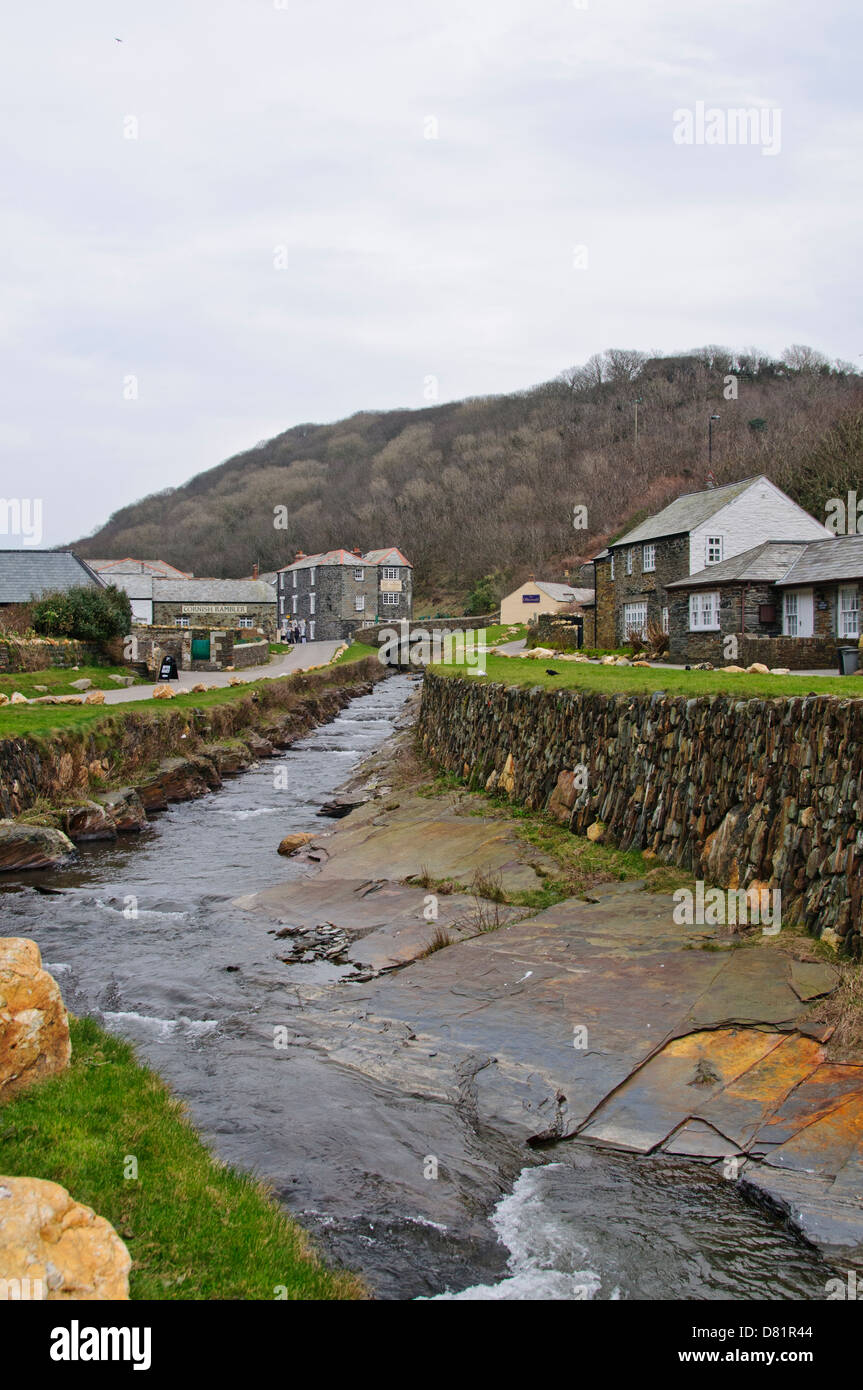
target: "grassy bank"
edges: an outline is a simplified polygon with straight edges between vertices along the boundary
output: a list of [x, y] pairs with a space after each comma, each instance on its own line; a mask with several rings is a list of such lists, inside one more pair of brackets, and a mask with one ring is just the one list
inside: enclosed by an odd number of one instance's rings
[[117, 690], [118, 684], [110, 678], [111, 674], [131, 676], [136, 684], [142, 683], [142, 678], [135, 672], [121, 666], [97, 667], [86, 666], [78, 668], [56, 668], [0, 675], [0, 692], [10, 697], [16, 691], [30, 698], [45, 694], [57, 695], [82, 693], [73, 688], [73, 682], [86, 678], [90, 680], [94, 689]]
[[[551, 689], [597, 691], [608, 693], [650, 693], [659, 689], [671, 695], [697, 696], [724, 693], [743, 699], [824, 694], [842, 697], [863, 697], [863, 675], [840, 677], [815, 677], [794, 674], [788, 675], [729, 674], [723, 671], [687, 671], [664, 667], [640, 668], [597, 665], [563, 661], [553, 658], [540, 659], [498, 656], [487, 656], [485, 676], [471, 676], [472, 680]], [[441, 664], [432, 668], [441, 676], [463, 675], [462, 666]]]
[[[22, 1093], [0, 1109], [0, 1174], [52, 1179], [113, 1224], [132, 1254], [131, 1298], [166, 1300], [274, 1299], [282, 1286], [291, 1300], [362, 1298], [362, 1284], [352, 1275], [328, 1271], [314, 1254], [303, 1231], [285, 1215], [260, 1183], [221, 1164], [211, 1155], [185, 1117], [183, 1106], [155, 1074], [138, 1063], [131, 1047], [104, 1032], [93, 1020], [72, 1020], [72, 1068]], [[138, 1179], [123, 1176], [130, 1156], [138, 1160]]]

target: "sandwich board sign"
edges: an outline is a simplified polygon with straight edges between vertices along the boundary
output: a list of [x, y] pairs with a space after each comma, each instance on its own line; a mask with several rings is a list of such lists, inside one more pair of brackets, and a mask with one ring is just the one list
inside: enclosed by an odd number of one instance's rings
[[162, 661], [159, 672], [159, 681], [178, 680], [178, 675], [177, 666], [175, 658], [170, 655], [166, 655]]

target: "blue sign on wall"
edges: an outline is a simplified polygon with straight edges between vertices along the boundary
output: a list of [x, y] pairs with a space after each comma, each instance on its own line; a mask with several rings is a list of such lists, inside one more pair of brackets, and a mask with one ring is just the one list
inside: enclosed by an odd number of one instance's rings
[[540, 594], [522, 594], [522, 603], [538, 603], [540, 600]]

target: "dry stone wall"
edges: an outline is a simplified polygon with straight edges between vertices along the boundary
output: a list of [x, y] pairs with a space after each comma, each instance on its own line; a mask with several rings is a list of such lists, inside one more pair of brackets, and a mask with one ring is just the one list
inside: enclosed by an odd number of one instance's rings
[[[782, 889], [783, 919], [798, 922], [860, 956], [863, 895], [863, 701], [826, 696], [739, 700], [726, 696], [674, 697], [663, 694], [605, 694], [483, 684], [426, 673], [418, 729], [430, 760], [478, 788], [506, 790], [512, 798], [534, 809], [548, 808], [574, 831], [630, 849], [652, 850], [662, 861], [683, 867], [723, 888], [745, 887], [756, 882]], [[572, 778], [572, 770], [583, 767], [587, 774]]]

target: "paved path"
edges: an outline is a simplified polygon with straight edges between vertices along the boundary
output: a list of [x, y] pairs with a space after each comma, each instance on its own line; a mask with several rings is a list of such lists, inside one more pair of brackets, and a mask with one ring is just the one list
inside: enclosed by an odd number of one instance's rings
[[[244, 681], [251, 681], [263, 678], [275, 678], [330, 662], [341, 643], [334, 641], [319, 641], [298, 645], [282, 656], [277, 656], [268, 664], [237, 671], [180, 671], [176, 682], [169, 682], [172, 688], [177, 694], [187, 692], [196, 684], [226, 686], [234, 676], [238, 676]], [[151, 697], [156, 683], [148, 683], [104, 692], [106, 703], [112, 704], [139, 700]]]

